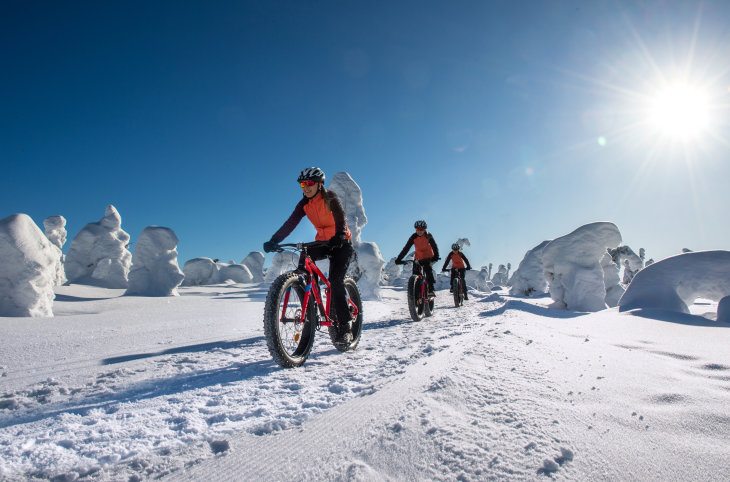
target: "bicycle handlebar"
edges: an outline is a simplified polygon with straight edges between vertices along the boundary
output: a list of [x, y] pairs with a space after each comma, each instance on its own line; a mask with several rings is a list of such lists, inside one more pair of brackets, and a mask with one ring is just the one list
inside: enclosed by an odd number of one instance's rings
[[305, 248], [324, 246], [328, 246], [328, 241], [313, 241], [311, 242], [287, 243], [276, 244], [274, 251], [279, 252], [285, 251], [283, 248], [294, 248], [299, 251]]

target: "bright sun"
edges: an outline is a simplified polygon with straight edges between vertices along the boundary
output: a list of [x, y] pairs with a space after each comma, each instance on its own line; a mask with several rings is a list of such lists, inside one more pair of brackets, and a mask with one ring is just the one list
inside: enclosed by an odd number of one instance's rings
[[698, 139], [700, 135], [706, 131], [709, 125], [710, 116], [709, 101], [708, 97], [701, 89], [684, 84], [677, 83], [669, 86], [658, 92], [651, 100], [649, 112], [649, 120], [653, 127], [661, 134], [673, 140], [689, 141]]

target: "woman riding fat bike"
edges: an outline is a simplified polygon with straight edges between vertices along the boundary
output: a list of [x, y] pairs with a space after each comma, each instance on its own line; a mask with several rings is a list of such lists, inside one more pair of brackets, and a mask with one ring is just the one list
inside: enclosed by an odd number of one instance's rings
[[[277, 249], [277, 245], [293, 231], [305, 215], [316, 228], [316, 241], [327, 241], [323, 246], [313, 246], [308, 249], [308, 255], [315, 261], [330, 257], [329, 279], [331, 286], [332, 301], [336, 317], [336, 343], [348, 346], [352, 339], [351, 326], [351, 314], [348, 304], [345, 285], [345, 276], [354, 251], [351, 242], [351, 233], [347, 224], [342, 206], [335, 193], [324, 188], [325, 174], [319, 167], [311, 167], [301, 170], [297, 180], [304, 194], [290, 216], [276, 233], [263, 245], [264, 251], [269, 252]], [[298, 270], [305, 274], [305, 252], [301, 252]]]
[[[414, 224], [415, 232], [408, 240], [406, 244], [395, 260], [395, 264], [403, 264], [403, 259], [413, 245], [415, 248], [415, 252], [414, 259], [419, 263], [425, 274], [428, 284], [429, 296], [434, 297], [434, 285], [435, 281], [433, 271], [432, 264], [440, 259], [437, 245], [431, 233], [427, 232], [427, 223], [423, 220], [417, 220]], [[414, 262], [414, 274], [416, 274], [417, 264]]]
[[465, 300], [468, 300], [468, 295], [466, 287], [465, 276], [466, 270], [471, 270], [471, 266], [469, 261], [465, 255], [460, 251], [461, 247], [457, 242], [451, 245], [452, 251], [448, 254], [441, 270], [446, 272], [448, 264], [451, 263], [451, 282], [450, 284], [452, 293], [453, 293], [455, 277], [459, 279], [463, 290]]

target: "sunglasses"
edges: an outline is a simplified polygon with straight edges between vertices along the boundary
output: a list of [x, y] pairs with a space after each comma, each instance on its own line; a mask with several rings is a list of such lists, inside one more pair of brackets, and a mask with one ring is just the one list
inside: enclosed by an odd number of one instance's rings
[[302, 181], [299, 183], [301, 188], [307, 187], [311, 187], [316, 185], [317, 183], [318, 185], [317, 181], [309, 180], [304, 180], [306, 181]]

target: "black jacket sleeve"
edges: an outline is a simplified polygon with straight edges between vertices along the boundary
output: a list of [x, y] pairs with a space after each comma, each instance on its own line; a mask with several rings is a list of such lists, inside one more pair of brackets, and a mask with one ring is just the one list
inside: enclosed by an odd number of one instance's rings
[[468, 270], [472, 270], [471, 265], [469, 261], [466, 256], [462, 253], [460, 251], [460, 255], [464, 261], [466, 265], [466, 269]]
[[402, 261], [404, 256], [405, 256], [412, 246], [413, 246], [414, 240], [417, 235], [414, 233], [408, 240], [406, 244], [399, 254], [396, 258], [396, 261]]
[[285, 239], [296, 227], [305, 215], [304, 206], [307, 202], [307, 198], [303, 196], [302, 200], [295, 206], [294, 210], [290, 216], [279, 229], [271, 238], [271, 242], [279, 243]]
[[446, 258], [441, 271], [446, 270], [447, 266], [451, 260], [452, 256], [453, 253], [451, 252], [450, 251]]
[[332, 191], [327, 191], [329, 199], [329, 203], [331, 211], [332, 211], [335, 223], [335, 235], [338, 236], [338, 235], [343, 236], [345, 235], [345, 228], [346, 224], [344, 211], [340, 202], [336, 194]]
[[429, 232], [429, 242], [434, 252], [434, 258], [440, 258], [438, 248], [434, 239], [432, 235]]

